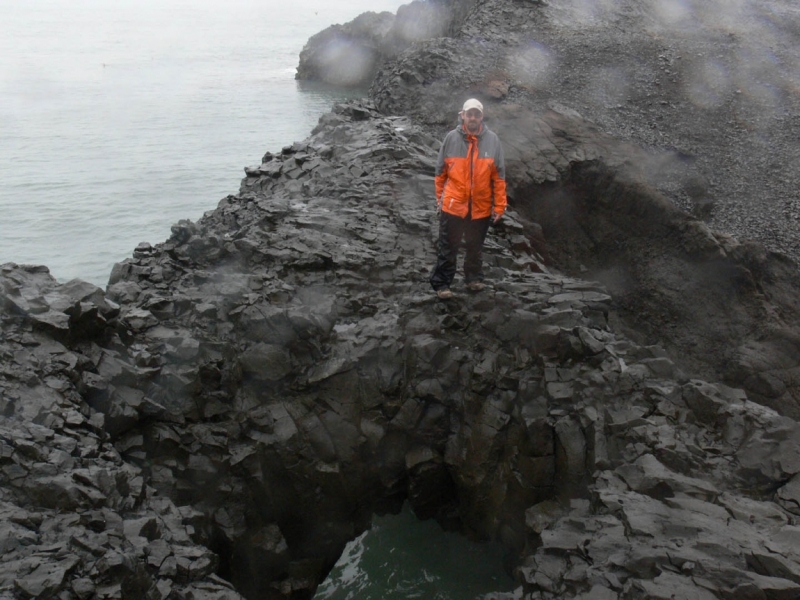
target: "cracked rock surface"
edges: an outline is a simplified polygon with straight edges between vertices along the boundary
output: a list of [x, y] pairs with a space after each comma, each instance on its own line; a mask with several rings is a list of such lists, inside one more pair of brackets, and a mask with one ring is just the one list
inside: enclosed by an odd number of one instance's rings
[[[368, 527], [372, 513], [394, 511], [407, 499], [418, 515], [478, 539], [499, 539], [509, 548], [524, 598], [655, 597], [677, 588], [700, 597], [794, 597], [800, 590], [796, 536], [800, 432], [796, 421], [749, 400], [746, 391], [687, 375], [659, 345], [640, 345], [614, 327], [618, 307], [609, 289], [597, 282], [562, 275], [544, 258], [548, 245], [521, 207], [490, 233], [485, 256], [491, 286], [476, 295], [456, 286], [457, 298], [444, 304], [426, 288], [436, 227], [430, 193], [437, 140], [404, 117], [384, 117], [369, 103], [351, 102], [322, 117], [311, 137], [248, 169], [239, 191], [196, 223], [181, 221], [165, 244], [141, 246], [114, 269], [106, 292], [77, 282], [57, 284], [42, 267], [3, 266], [3, 505], [8, 514], [3, 590], [11, 597], [186, 597], [309, 598], [348, 542]], [[594, 165], [597, 148], [605, 148], [602, 166], [613, 184], [634, 187], [624, 198], [641, 215], [660, 215], [660, 223], [698, 251], [735, 264], [720, 241], [698, 222], [665, 207], [649, 188], [634, 186], [624, 158], [637, 151], [600, 134], [576, 115], [551, 112], [537, 127], [564, 133], [537, 141], [526, 174], [532, 181], [572, 177], [579, 151]]]
[[[350, 540], [368, 528], [372, 515], [398, 511], [407, 500], [417, 515], [476, 539], [495, 539], [505, 544], [520, 589], [494, 599], [791, 598], [800, 597], [800, 426], [798, 422], [798, 278], [792, 260], [714, 231], [667, 200], [649, 180], [649, 152], [616, 139], [569, 108], [498, 103], [493, 109], [506, 150], [512, 208], [485, 244], [487, 289], [474, 295], [456, 281], [456, 299], [441, 303], [427, 285], [436, 233], [433, 176], [440, 131], [421, 120], [385, 112], [386, 96], [345, 103], [323, 116], [311, 136], [247, 168], [240, 188], [197, 222], [180, 221], [164, 244], [142, 244], [114, 268], [105, 291], [80, 281], [57, 283], [44, 267], [4, 264], [0, 273], [0, 599], [309, 599]], [[522, 10], [539, 11], [539, 2], [508, 2], [492, 17], [466, 20], [472, 29]], [[398, 64], [429, 48], [463, 43], [458, 37], [417, 45]]]

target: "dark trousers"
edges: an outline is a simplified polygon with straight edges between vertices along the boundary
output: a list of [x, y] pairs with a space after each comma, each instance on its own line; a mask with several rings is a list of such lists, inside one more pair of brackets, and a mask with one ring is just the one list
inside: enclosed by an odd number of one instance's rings
[[442, 211], [440, 216], [439, 229], [439, 237], [437, 243], [437, 261], [430, 277], [430, 282], [434, 290], [450, 287], [456, 273], [458, 252], [463, 237], [466, 247], [466, 255], [464, 263], [464, 274], [466, 283], [483, 280], [481, 253], [483, 244], [489, 227], [490, 217], [474, 220], [467, 218], [461, 218]]

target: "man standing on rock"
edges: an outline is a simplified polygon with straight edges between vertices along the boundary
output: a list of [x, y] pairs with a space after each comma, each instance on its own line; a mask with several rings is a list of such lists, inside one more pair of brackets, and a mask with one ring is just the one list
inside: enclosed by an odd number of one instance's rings
[[450, 288], [456, 272], [458, 250], [463, 237], [466, 248], [464, 275], [467, 288], [476, 292], [484, 289], [481, 253], [490, 222], [498, 223], [507, 206], [504, 155], [498, 136], [483, 124], [483, 104], [476, 99], [469, 99], [464, 104], [460, 116], [463, 123], [446, 135], [439, 153], [435, 180], [437, 204], [440, 215], [436, 263], [429, 281], [440, 299], [450, 299], [454, 295]]

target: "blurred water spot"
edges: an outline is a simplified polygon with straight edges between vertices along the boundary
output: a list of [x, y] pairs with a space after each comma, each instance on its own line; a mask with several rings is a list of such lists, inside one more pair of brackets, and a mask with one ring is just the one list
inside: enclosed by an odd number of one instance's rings
[[375, 53], [358, 42], [340, 38], [336, 38], [330, 41], [321, 52], [319, 73], [326, 82], [348, 86], [356, 85], [362, 81], [374, 67], [377, 57]]
[[726, 101], [731, 90], [730, 74], [725, 66], [714, 60], [702, 60], [691, 69], [686, 80], [686, 94], [692, 103], [701, 108], [708, 109], [717, 107]]
[[665, 26], [673, 27], [687, 23], [690, 23], [694, 16], [691, 4], [686, 0], [654, 0], [653, 7], [655, 13]]
[[433, 37], [437, 37], [443, 35], [446, 19], [445, 6], [430, 4], [405, 5], [398, 10], [395, 26], [396, 35], [406, 42], [411, 43]]
[[594, 102], [596, 106], [603, 106], [608, 107], [618, 105], [624, 103], [628, 97], [630, 87], [630, 83], [628, 77], [622, 69], [610, 66], [606, 66], [595, 71], [592, 75], [589, 81], [588, 86]]
[[547, 48], [540, 44], [536, 43], [532, 43], [521, 51], [517, 53], [509, 55], [507, 69], [511, 75], [517, 79], [524, 85], [535, 87], [545, 85], [550, 75], [554, 61], [550, 52]]

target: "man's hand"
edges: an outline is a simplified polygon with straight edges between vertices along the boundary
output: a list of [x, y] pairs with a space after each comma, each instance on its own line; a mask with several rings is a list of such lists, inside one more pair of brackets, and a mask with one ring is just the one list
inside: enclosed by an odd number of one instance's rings
[[494, 211], [492, 211], [491, 216], [492, 222], [493, 224], [497, 224], [500, 220], [502, 218], [502, 214], [499, 214]]

